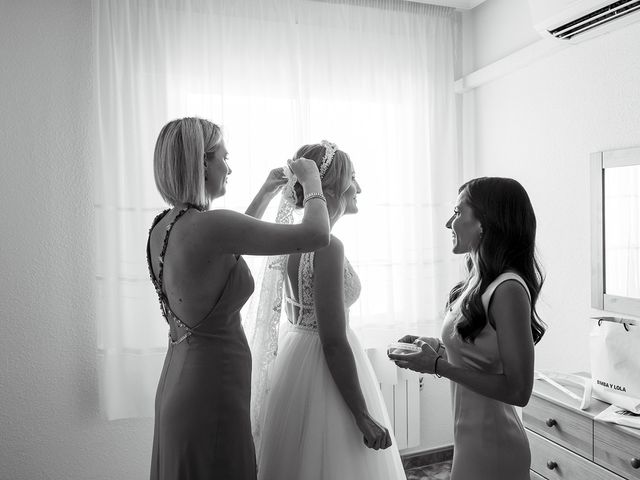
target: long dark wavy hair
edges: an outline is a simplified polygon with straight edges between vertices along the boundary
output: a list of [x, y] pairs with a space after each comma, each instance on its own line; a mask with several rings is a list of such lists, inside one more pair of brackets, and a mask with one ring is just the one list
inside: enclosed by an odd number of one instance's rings
[[457, 332], [465, 341], [473, 343], [474, 339], [486, 325], [488, 320], [482, 302], [481, 297], [491, 282], [503, 272], [511, 270], [520, 275], [528, 287], [531, 297], [531, 328], [534, 344], [538, 343], [546, 329], [535, 308], [544, 279], [543, 273], [535, 252], [536, 218], [528, 194], [518, 181], [509, 178], [491, 177], [482, 177], [471, 180], [460, 187], [459, 193], [466, 192], [468, 203], [476, 219], [480, 222], [483, 232], [475, 249], [467, 255], [466, 261], [468, 272], [467, 278], [450, 291], [447, 308], [468, 288], [469, 292], [462, 301], [461, 308], [462, 318], [457, 325]]

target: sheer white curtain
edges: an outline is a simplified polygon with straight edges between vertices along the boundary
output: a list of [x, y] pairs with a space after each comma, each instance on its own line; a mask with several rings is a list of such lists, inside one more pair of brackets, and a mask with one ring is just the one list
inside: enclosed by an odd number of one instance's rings
[[97, 233], [98, 342], [103, 406], [109, 418], [152, 415], [153, 397], [166, 347], [167, 333], [147, 271], [145, 256], [147, 233], [154, 216], [165, 207], [154, 187], [151, 155], [159, 129], [169, 120], [185, 116], [202, 116], [222, 125], [233, 168], [227, 195], [213, 205], [243, 211], [271, 168], [282, 165], [300, 145], [329, 139], [351, 155], [363, 192], [359, 199], [360, 214], [342, 219], [335, 228], [363, 282], [362, 296], [351, 312], [351, 323], [370, 342], [394, 340], [401, 332], [437, 333], [446, 293], [456, 280], [459, 263], [450, 255], [450, 234], [444, 228], [459, 184], [460, 170], [456, 146], [455, 98], [453, 90], [455, 17], [452, 9], [396, 0], [322, 1], [308, 0], [93, 0], [98, 122], [101, 144], [95, 202]]

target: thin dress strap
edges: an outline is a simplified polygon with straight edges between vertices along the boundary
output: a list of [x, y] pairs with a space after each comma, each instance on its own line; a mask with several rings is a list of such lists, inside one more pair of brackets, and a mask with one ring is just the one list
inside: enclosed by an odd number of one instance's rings
[[298, 297], [300, 300], [301, 306], [298, 320], [301, 321], [304, 313], [304, 309], [314, 309], [313, 303], [311, 279], [312, 278], [313, 266], [315, 252], [302, 253], [298, 269]]

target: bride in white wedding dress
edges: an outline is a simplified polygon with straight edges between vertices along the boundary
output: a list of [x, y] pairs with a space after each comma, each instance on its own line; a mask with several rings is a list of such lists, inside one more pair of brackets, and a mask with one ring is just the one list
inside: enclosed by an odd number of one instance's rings
[[[330, 245], [315, 252], [285, 256], [268, 264], [265, 277], [279, 271], [284, 283], [262, 292], [258, 314], [263, 336], [253, 330], [249, 332], [253, 344], [261, 343], [254, 353], [253, 416], [258, 459], [258, 479], [263, 480], [397, 480], [406, 479], [398, 449], [393, 443], [388, 416], [373, 369], [348, 320], [349, 308], [359, 297], [360, 281], [344, 254], [342, 242], [332, 235]], [[303, 146], [295, 156], [314, 160], [318, 166], [332, 226], [343, 215], [358, 212], [356, 195], [361, 192], [349, 157], [333, 144], [324, 141], [320, 144]], [[304, 199], [300, 185], [291, 179], [283, 194], [290, 204], [302, 206]], [[275, 362], [271, 365], [276, 349], [278, 306], [283, 294], [287, 320], [280, 335]], [[269, 295], [277, 298], [275, 312], [268, 323], [265, 318], [274, 308], [266, 308]], [[283, 202], [279, 216], [282, 220]]]

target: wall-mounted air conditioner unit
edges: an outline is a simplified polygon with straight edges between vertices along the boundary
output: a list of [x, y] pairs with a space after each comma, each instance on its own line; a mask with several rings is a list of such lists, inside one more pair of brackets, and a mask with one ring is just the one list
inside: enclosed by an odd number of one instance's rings
[[529, 0], [534, 27], [544, 36], [551, 36], [572, 43], [576, 43], [613, 30], [640, 20], [640, 0], [621, 0], [617, 1], [589, 0]]

